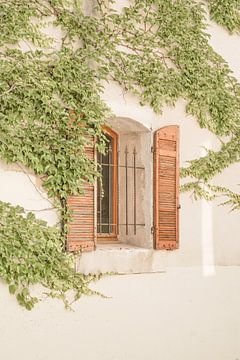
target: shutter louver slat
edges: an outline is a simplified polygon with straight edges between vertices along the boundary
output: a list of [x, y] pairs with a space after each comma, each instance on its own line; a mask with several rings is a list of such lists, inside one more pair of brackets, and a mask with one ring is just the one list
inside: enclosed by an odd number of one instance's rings
[[[91, 251], [95, 249], [96, 233], [96, 225], [95, 223], [96, 219], [95, 212], [96, 206], [95, 193], [96, 189], [96, 185], [86, 182], [83, 186], [83, 194], [75, 196], [68, 196], [67, 203], [68, 209], [72, 212], [71, 219], [68, 224], [67, 247], [69, 251]], [[90, 160], [95, 160], [94, 138], [91, 138], [92, 146], [88, 146], [84, 149]]]
[[168, 126], [156, 131], [154, 139], [154, 241], [155, 249], [163, 249], [170, 250], [177, 249], [179, 244], [179, 216], [178, 212], [179, 190], [179, 126]]

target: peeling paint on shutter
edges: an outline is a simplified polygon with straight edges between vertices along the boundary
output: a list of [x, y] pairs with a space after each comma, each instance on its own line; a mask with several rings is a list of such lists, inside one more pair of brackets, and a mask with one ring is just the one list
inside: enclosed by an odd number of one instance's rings
[[[91, 251], [95, 249], [96, 237], [96, 184], [91, 184], [87, 182], [83, 186], [83, 194], [76, 196], [69, 196], [67, 200], [68, 209], [72, 212], [71, 219], [68, 224], [67, 247], [69, 251], [76, 251], [80, 250], [85, 251]], [[95, 151], [94, 146], [86, 146], [86, 152], [91, 160], [95, 160]]]
[[171, 250], [179, 248], [179, 126], [167, 126], [156, 131], [154, 139], [154, 245], [155, 249], [162, 249]]

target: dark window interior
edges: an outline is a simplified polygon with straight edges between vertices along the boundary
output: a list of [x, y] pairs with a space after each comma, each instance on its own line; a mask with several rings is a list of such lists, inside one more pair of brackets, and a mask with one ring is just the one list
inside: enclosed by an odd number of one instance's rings
[[98, 179], [97, 188], [97, 231], [100, 234], [109, 234], [113, 233], [113, 170], [113, 140], [107, 133], [106, 136], [108, 142], [106, 146], [106, 154], [97, 153], [97, 160], [100, 167], [100, 172], [103, 178]]

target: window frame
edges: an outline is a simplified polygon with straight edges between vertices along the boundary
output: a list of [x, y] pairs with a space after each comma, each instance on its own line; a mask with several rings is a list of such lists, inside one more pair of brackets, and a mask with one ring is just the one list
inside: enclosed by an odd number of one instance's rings
[[[113, 139], [113, 145], [112, 149], [113, 159], [113, 175], [112, 179], [113, 199], [113, 210], [112, 208], [113, 214], [113, 224], [116, 224], [116, 226], [114, 225], [115, 230], [111, 233], [110, 234], [106, 233], [98, 233], [97, 231], [96, 238], [96, 242], [97, 244], [112, 243], [117, 243], [118, 241], [119, 228], [118, 219], [118, 180], [119, 182], [118, 175], [118, 145], [119, 135], [113, 130], [109, 127], [108, 126], [104, 126], [103, 131], [103, 133], [108, 135], [109, 136]], [[98, 199], [98, 195], [97, 193], [97, 197]]]

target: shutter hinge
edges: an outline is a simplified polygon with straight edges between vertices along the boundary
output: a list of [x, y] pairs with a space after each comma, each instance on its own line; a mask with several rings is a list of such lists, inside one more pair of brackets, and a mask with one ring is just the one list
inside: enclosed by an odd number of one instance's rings
[[155, 232], [155, 227], [153, 225], [151, 228], [151, 234], [154, 234]]
[[151, 153], [154, 153], [155, 151], [154, 147], [152, 145], [151, 149]]

